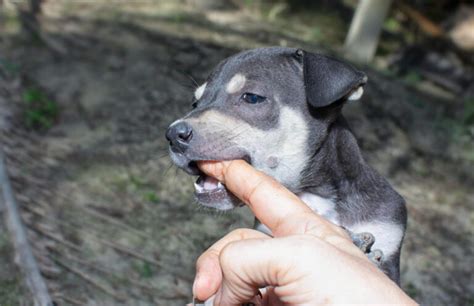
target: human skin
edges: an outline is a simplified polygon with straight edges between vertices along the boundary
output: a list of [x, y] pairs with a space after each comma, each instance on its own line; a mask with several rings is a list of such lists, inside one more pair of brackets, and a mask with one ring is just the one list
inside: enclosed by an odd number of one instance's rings
[[[296, 196], [275, 180], [240, 160], [217, 162], [200, 162], [199, 167], [205, 173], [218, 179], [250, 208], [257, 218], [271, 230], [274, 236], [270, 237], [260, 232], [250, 229], [238, 229], [228, 234], [213, 245], [200, 256], [196, 264], [196, 275], [193, 287], [193, 295], [200, 300], [206, 300], [215, 295], [214, 305], [237, 305], [249, 301], [264, 305], [329, 305], [354, 304], [417, 305], [402, 290], [383, 273], [355, 246], [344, 230], [316, 214]], [[257, 297], [259, 288], [267, 288], [261, 299]]]

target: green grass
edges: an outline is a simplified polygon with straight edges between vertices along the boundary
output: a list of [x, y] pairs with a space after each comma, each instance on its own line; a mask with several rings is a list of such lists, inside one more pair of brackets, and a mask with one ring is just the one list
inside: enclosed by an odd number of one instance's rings
[[19, 301], [18, 297], [21, 296], [21, 286], [20, 281], [15, 273], [16, 269], [12, 268], [13, 262], [13, 255], [10, 243], [7, 235], [0, 221], [0, 266], [2, 270], [0, 273], [0, 306], [15, 306], [19, 305]]
[[390, 17], [386, 19], [383, 26], [384, 29], [391, 32], [400, 32], [402, 29], [402, 27], [398, 20], [393, 17]]
[[29, 88], [24, 91], [23, 95], [24, 107], [24, 121], [27, 128], [34, 130], [44, 131], [52, 127], [56, 120], [59, 114], [59, 109], [57, 103], [53, 100], [48, 97], [44, 92], [36, 88]]
[[6, 280], [0, 281], [0, 306], [15, 306], [20, 305], [19, 302], [18, 298], [20, 295], [20, 291], [19, 287], [18, 280], [12, 279], [14, 280]]
[[149, 191], [144, 194], [144, 200], [148, 202], [155, 203], [155, 204], [159, 202], [159, 199], [157, 195], [154, 191]]
[[132, 195], [132, 194], [138, 197], [142, 201], [147, 203], [158, 204], [159, 202], [159, 197], [154, 189], [156, 185], [153, 183], [148, 181], [144, 178], [136, 175], [129, 174], [124, 176], [120, 175], [113, 179], [112, 183], [115, 189], [122, 192], [126, 192]]
[[406, 293], [411, 297], [415, 299], [418, 296], [419, 292], [415, 285], [414, 284], [410, 282], [411, 283], [408, 283], [405, 289]]
[[152, 266], [147, 262], [141, 261], [143, 262], [135, 262], [133, 265], [133, 266], [135, 270], [140, 276], [141, 278], [146, 279], [150, 278], [154, 276], [154, 272]]
[[138, 189], [142, 189], [147, 187], [149, 183], [142, 179], [136, 176], [130, 174], [129, 181], [134, 188], [138, 190]]
[[2, 70], [9, 75], [16, 76], [14, 75], [18, 75], [19, 71], [20, 70], [19, 65], [4, 58], [0, 58], [0, 69]]
[[411, 71], [404, 76], [404, 81], [409, 84], [412, 85], [416, 84], [422, 81], [423, 78], [422, 77], [418, 72], [414, 71]]
[[466, 99], [464, 109], [464, 123], [467, 125], [474, 125], [474, 97], [470, 97]]

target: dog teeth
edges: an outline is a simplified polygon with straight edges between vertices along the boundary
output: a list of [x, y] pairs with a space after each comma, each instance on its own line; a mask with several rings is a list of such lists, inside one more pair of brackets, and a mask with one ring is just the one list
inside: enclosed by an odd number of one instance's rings
[[223, 184], [214, 178], [206, 176], [202, 176], [198, 178], [198, 180], [194, 183], [194, 187], [197, 193], [203, 193], [210, 192], [218, 190], [221, 190], [225, 188]]
[[195, 190], [199, 193], [204, 191], [204, 188], [199, 184], [195, 182], [194, 184]]

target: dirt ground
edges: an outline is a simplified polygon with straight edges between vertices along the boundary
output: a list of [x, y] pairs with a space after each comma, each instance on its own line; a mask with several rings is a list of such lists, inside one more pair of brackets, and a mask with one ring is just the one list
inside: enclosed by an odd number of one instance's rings
[[[195, 259], [208, 246], [231, 229], [252, 224], [252, 217], [245, 208], [223, 214], [199, 208], [192, 199], [192, 179], [173, 167], [168, 157], [164, 132], [169, 123], [189, 110], [195, 79], [199, 84], [220, 60], [242, 49], [266, 45], [288, 45], [323, 51], [328, 50], [301, 39], [296, 31], [280, 34], [269, 24], [241, 12], [199, 13], [186, 6], [175, 6], [173, 2], [151, 5], [112, 5], [106, 3], [48, 1], [45, 6], [44, 32], [66, 52], [60, 55], [42, 43], [23, 39], [16, 31], [17, 26], [12, 18], [0, 40], [0, 59], [10, 67], [1, 80], [0, 96], [2, 141], [10, 173], [36, 255], [53, 296], [59, 305], [181, 305], [190, 301]], [[474, 305], [474, 233], [473, 152], [455, 140], [443, 124], [449, 117], [450, 102], [421, 92], [367, 66], [369, 78], [366, 97], [359, 103], [349, 105], [345, 112], [370, 163], [386, 176], [408, 202], [409, 224], [402, 255], [402, 287], [422, 305]], [[32, 87], [39, 88], [59, 104], [60, 114], [52, 128], [45, 132], [26, 129], [22, 118], [23, 92]], [[0, 305], [29, 304], [21, 297], [22, 290], [3, 228], [0, 239]]]

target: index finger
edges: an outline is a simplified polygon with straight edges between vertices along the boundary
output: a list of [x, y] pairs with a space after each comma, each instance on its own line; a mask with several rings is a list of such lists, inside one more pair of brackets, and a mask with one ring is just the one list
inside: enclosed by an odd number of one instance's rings
[[234, 160], [230, 161], [211, 161], [199, 162], [199, 168], [204, 172], [222, 182], [232, 193], [249, 206], [256, 217], [272, 231], [274, 235], [278, 232], [281, 234], [292, 234], [290, 233], [281, 233], [281, 226], [292, 217], [300, 217], [308, 218], [309, 213], [311, 216], [311, 220], [316, 223], [320, 223], [323, 227], [327, 227], [327, 221], [313, 213], [311, 209], [295, 195], [274, 179], [260, 171], [257, 170], [243, 160]]

